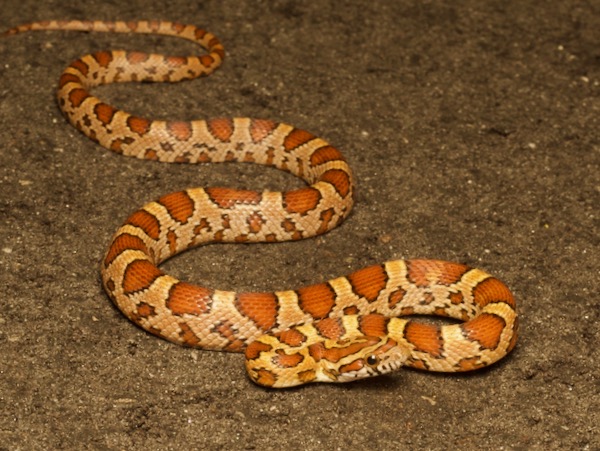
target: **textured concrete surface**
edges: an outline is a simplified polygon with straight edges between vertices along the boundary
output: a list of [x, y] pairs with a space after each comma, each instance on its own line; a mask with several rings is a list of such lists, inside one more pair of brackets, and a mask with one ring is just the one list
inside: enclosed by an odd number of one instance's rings
[[175, 85], [128, 85], [103, 87], [95, 93], [120, 107], [150, 117], [187, 119], [220, 116], [251, 116], [283, 120], [326, 138], [345, 153], [357, 175], [359, 190], [355, 212], [342, 227], [321, 238], [291, 244], [247, 246], [211, 246], [184, 254], [164, 266], [182, 278], [223, 288], [257, 290], [291, 288], [337, 276], [372, 263], [398, 258], [440, 258], [482, 267], [507, 282], [517, 296], [521, 317], [521, 339], [516, 349], [501, 365], [471, 375], [436, 375], [407, 370], [385, 378], [342, 386], [316, 385], [289, 391], [269, 391], [253, 386], [245, 376], [241, 356], [178, 348], [134, 327], [111, 304], [98, 283], [98, 263], [115, 228], [142, 203], [183, 187], [218, 185], [275, 189], [297, 186], [297, 181], [276, 171], [244, 166], [180, 166], [130, 160], [100, 148], [66, 124], [54, 103], [54, 90], [63, 66], [85, 52], [117, 47], [185, 53], [197, 50], [190, 44], [163, 38], [48, 32], [32, 33], [0, 41], [0, 410], [0, 449], [420, 449], [600, 449], [599, 225], [600, 185], [600, 5], [593, 1], [510, 2], [374, 1], [157, 1], [99, 2], [4, 0], [0, 13], [2, 29], [35, 19], [63, 18], [110, 19], [160, 18], [198, 24], [220, 36], [228, 52], [224, 66], [209, 78]]

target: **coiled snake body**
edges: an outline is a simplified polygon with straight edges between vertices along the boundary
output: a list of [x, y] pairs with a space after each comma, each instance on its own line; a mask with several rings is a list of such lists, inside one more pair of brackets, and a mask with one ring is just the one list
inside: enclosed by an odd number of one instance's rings
[[[165, 22], [50, 21], [24, 25], [5, 32], [4, 36], [40, 29], [162, 34], [192, 40], [208, 51], [205, 55], [181, 57], [121, 51], [106, 51], [84, 56], [73, 63], [61, 75], [57, 97], [60, 108], [73, 126], [104, 147], [127, 156], [160, 161], [193, 163], [250, 162], [275, 167], [306, 180], [306, 188], [285, 192], [261, 192], [220, 188], [196, 188], [169, 194], [133, 213], [116, 233], [100, 266], [104, 288], [117, 307], [132, 321], [149, 332], [181, 345], [245, 353], [248, 373], [253, 382], [270, 387], [287, 387], [309, 382], [342, 382], [390, 372], [403, 365], [431, 371], [466, 371], [488, 366], [505, 356], [516, 344], [517, 318], [514, 298], [504, 283], [482, 271], [455, 263], [432, 260], [393, 261], [359, 270], [350, 275], [300, 289], [265, 293], [224, 291], [186, 283], [162, 272], [157, 266], [166, 259], [191, 247], [214, 242], [272, 242], [301, 239], [328, 232], [348, 216], [353, 204], [353, 175], [340, 151], [308, 132], [281, 123], [247, 118], [200, 120], [189, 122], [148, 120], [112, 107], [90, 94], [90, 89], [100, 84], [131, 81], [173, 82], [208, 75], [221, 64], [225, 53], [216, 36], [192, 26]], [[435, 325], [401, 317], [409, 315], [437, 315], [462, 320], [459, 324]]]

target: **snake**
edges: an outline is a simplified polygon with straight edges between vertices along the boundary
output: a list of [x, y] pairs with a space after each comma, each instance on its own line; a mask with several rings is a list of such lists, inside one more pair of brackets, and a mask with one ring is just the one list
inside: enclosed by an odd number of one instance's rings
[[[85, 21], [68, 20], [36, 22], [12, 28], [0, 36], [5, 37], [34, 30], [62, 30], [163, 35], [195, 42], [203, 53], [184, 57], [122, 50], [98, 51], [75, 60], [61, 74], [57, 94], [58, 106], [72, 126], [103, 147], [125, 156], [170, 163], [251, 163], [273, 167], [297, 176], [306, 186], [284, 192], [244, 190], [221, 187], [192, 188], [162, 196], [131, 214], [113, 236], [100, 265], [102, 286], [117, 308], [132, 322], [152, 334], [183, 346], [245, 354], [245, 366], [251, 381], [264, 387], [285, 388], [312, 382], [346, 382], [389, 373], [403, 367], [439, 372], [464, 372], [487, 367], [510, 353], [517, 341], [518, 319], [514, 295], [503, 282], [482, 270], [458, 263], [427, 259], [396, 260], [363, 268], [343, 277], [299, 288], [272, 292], [244, 292], [228, 291], [182, 281], [162, 271], [158, 266], [167, 259], [190, 248], [213, 243], [264, 243], [300, 240], [320, 235], [338, 226], [352, 211], [355, 189], [354, 176], [343, 154], [329, 143], [307, 131], [269, 119], [227, 118], [185, 121], [147, 119], [113, 107], [90, 93], [98, 85], [120, 82], [174, 82], [207, 76], [220, 66], [226, 54], [218, 37], [196, 26], [164, 21]], [[443, 317], [437, 321], [426, 321], [423, 316]]]

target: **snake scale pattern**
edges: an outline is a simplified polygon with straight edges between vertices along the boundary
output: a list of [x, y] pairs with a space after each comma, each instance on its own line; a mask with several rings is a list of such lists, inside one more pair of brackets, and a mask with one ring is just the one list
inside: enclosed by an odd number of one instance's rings
[[[199, 56], [182, 57], [112, 50], [86, 55], [75, 61], [61, 74], [57, 96], [60, 109], [74, 127], [102, 146], [123, 155], [164, 162], [197, 163], [244, 162], [276, 167], [306, 181], [304, 188], [286, 192], [254, 191], [223, 188], [195, 188], [166, 195], [134, 212], [116, 232], [101, 265], [103, 287], [117, 307], [138, 326], [169, 341], [210, 350], [246, 352], [246, 368], [252, 381], [268, 387], [288, 387], [310, 382], [343, 382], [384, 374], [404, 366], [431, 371], [454, 372], [475, 370], [493, 364], [512, 350], [517, 340], [517, 316], [514, 296], [502, 282], [483, 271], [455, 263], [433, 260], [399, 260], [364, 268], [346, 276], [302, 288], [268, 293], [226, 291], [185, 283], [159, 270], [159, 263], [187, 249], [209, 243], [244, 243], [298, 240], [322, 234], [337, 226], [350, 213], [353, 203], [354, 177], [343, 155], [325, 141], [301, 129], [268, 120], [245, 118], [221, 118], [188, 122], [152, 120], [136, 116], [109, 105], [89, 93], [94, 86], [117, 82], [174, 82], [208, 75], [222, 63], [225, 51], [216, 36], [193, 26], [161, 21], [112, 22], [96, 21], [47, 21], [19, 26], [3, 33], [5, 37], [32, 30], [64, 30], [159, 34], [191, 40], [207, 51]], [[435, 315], [459, 320], [451, 325], [418, 321], [410, 315]]]

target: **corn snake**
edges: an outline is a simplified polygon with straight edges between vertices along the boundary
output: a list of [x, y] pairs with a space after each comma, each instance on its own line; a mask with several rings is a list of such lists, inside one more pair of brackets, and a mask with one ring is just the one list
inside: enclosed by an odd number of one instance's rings
[[[399, 260], [364, 268], [346, 276], [302, 288], [271, 293], [231, 292], [188, 284], [162, 272], [157, 265], [174, 255], [198, 245], [222, 242], [250, 243], [298, 240], [325, 233], [340, 224], [352, 210], [354, 185], [352, 173], [343, 155], [324, 140], [292, 126], [263, 119], [223, 118], [188, 122], [148, 120], [114, 108], [89, 93], [95, 85], [133, 81], [173, 82], [209, 75], [222, 63], [225, 50], [214, 35], [189, 25], [161, 22], [50, 21], [33, 23], [10, 29], [3, 37], [32, 30], [64, 30], [160, 34], [192, 40], [208, 52], [200, 56], [179, 57], [123, 51], [103, 51], [76, 59], [62, 74], [57, 95], [59, 107], [72, 125], [100, 145], [123, 155], [165, 162], [196, 163], [247, 162], [272, 166], [300, 177], [308, 186], [284, 193], [214, 188], [196, 188], [166, 195], [134, 212], [116, 232], [100, 267], [104, 289], [117, 307], [134, 323], [157, 336], [186, 346], [245, 353], [247, 373], [254, 382], [268, 387], [287, 387], [310, 382], [343, 382], [386, 373], [403, 366], [442, 372], [470, 371], [490, 365], [508, 354], [516, 344], [518, 324], [514, 296], [503, 283], [483, 271], [455, 263], [433, 260]], [[427, 324], [403, 317], [411, 315], [437, 315], [462, 321], [451, 325]]]

